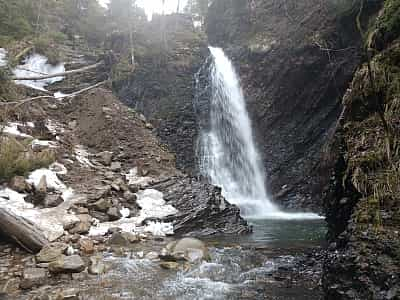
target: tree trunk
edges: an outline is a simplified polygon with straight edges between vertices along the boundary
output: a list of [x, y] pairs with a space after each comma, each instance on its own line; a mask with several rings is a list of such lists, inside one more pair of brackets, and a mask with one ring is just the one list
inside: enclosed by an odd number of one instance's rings
[[11, 212], [3, 208], [0, 208], [0, 231], [6, 236], [12, 239], [22, 247], [26, 250], [32, 253], [36, 253], [40, 251], [45, 244], [49, 243], [49, 242], [40, 230], [34, 226], [31, 222], [21, 217], [17, 216]]

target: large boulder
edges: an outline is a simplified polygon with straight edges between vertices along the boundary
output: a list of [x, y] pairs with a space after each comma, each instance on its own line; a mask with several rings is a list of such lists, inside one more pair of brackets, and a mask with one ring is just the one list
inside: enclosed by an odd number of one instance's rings
[[192, 263], [197, 263], [209, 259], [209, 255], [208, 250], [205, 244], [200, 240], [193, 238], [184, 238], [179, 240], [171, 242], [167, 245], [166, 249], [168, 254], [164, 257], [171, 257], [175, 260], [180, 260], [184, 259]]
[[49, 271], [53, 273], [78, 273], [82, 272], [85, 268], [86, 267], [84, 262], [80, 256], [76, 255], [66, 256], [63, 255], [59, 257], [54, 261], [49, 264]]
[[36, 255], [36, 261], [40, 263], [46, 263], [54, 261], [64, 253], [68, 247], [68, 245], [64, 243], [56, 242], [47, 245], [43, 247], [41, 251]]

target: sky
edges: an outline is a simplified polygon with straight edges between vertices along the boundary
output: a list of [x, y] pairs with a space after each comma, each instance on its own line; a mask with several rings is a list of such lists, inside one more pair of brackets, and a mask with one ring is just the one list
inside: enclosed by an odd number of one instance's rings
[[[149, 19], [151, 19], [151, 17], [153, 13], [157, 13], [161, 14], [162, 12], [162, 0], [137, 0], [137, 2], [138, 6], [143, 7]], [[179, 0], [165, 0], [165, 13], [167, 13], [176, 12], [178, 1]], [[181, 0], [180, 7], [182, 9], [183, 9], [187, 2], [187, 0]], [[104, 6], [110, 1], [108, 0], [99, 0], [100, 4]]]

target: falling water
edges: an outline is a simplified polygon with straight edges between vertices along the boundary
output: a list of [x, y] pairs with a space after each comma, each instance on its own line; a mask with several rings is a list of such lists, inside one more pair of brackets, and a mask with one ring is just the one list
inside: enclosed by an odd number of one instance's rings
[[[289, 213], [280, 211], [270, 200], [265, 187], [264, 168], [255, 144], [250, 119], [246, 108], [245, 101], [238, 77], [231, 62], [222, 49], [209, 47], [212, 60], [209, 66], [210, 79], [209, 94], [210, 101], [209, 122], [200, 121], [200, 137], [198, 150], [200, 171], [205, 176], [215, 185], [222, 187], [222, 193], [229, 202], [236, 204], [240, 207], [243, 214], [247, 217], [289, 219], [317, 219], [322, 217], [311, 213]], [[199, 90], [199, 77], [197, 79]]]
[[211, 84], [210, 120], [209, 128], [202, 130], [200, 140], [200, 170], [202, 174], [208, 177], [213, 184], [221, 187], [224, 196], [231, 202], [239, 205], [245, 215], [264, 215], [278, 211], [267, 196], [262, 163], [254, 142], [251, 124], [246, 108], [243, 92], [231, 61], [227, 58], [222, 49], [210, 47], [212, 62], [210, 66]]

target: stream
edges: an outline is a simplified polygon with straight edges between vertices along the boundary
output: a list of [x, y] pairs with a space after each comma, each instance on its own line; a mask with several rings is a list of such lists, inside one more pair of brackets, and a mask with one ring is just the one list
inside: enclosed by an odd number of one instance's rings
[[[211, 259], [198, 265], [193, 265], [184, 270], [164, 270], [159, 265], [159, 260], [139, 258], [144, 247], [141, 243], [119, 256], [110, 253], [105, 255], [104, 260], [110, 271], [100, 276], [92, 276], [80, 281], [79, 289], [83, 299], [141, 299], [180, 300], [265, 299], [320, 299], [321, 295], [318, 285], [320, 278], [320, 266], [314, 252], [322, 246], [325, 232], [325, 225], [323, 220], [302, 221], [296, 220], [289, 221], [273, 220], [249, 220], [255, 230], [253, 234], [240, 237], [224, 237], [212, 238], [204, 241], [209, 246]], [[167, 241], [155, 240], [148, 244], [144, 252], [153, 251], [160, 251]]]

